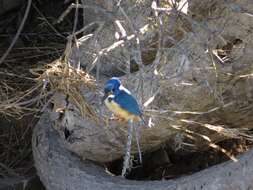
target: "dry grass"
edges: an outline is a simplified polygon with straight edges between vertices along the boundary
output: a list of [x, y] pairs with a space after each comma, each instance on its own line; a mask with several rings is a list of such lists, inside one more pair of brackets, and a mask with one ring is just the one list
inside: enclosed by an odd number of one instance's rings
[[[0, 177], [11, 176], [21, 176], [34, 173], [32, 155], [31, 140], [32, 130], [38, 120], [38, 116], [39, 112], [46, 103], [50, 94], [45, 91], [41, 91], [43, 88], [40, 83], [37, 83], [36, 76], [30, 73], [30, 69], [36, 68], [54, 60], [60, 56], [64, 50], [65, 44], [55, 33], [48, 29], [46, 25], [42, 25], [42, 21], [37, 17], [36, 12], [32, 7], [29, 11], [29, 7], [24, 15], [25, 10], [21, 8], [20, 10], [13, 12], [7, 13], [7, 15], [1, 15], [0, 22], [1, 25], [0, 30], [0, 56], [1, 60], [0, 67], [0, 150]], [[28, 23], [24, 27], [20, 23], [21, 19]], [[33, 13], [33, 17], [24, 17], [29, 13]], [[37, 1], [33, 1], [33, 7], [35, 4], [40, 5]], [[17, 37], [13, 38], [16, 32]], [[46, 6], [43, 10], [44, 12], [47, 8]]]
[[97, 90], [96, 87], [95, 79], [84, 71], [77, 69], [60, 59], [59, 59], [46, 66], [47, 68], [38, 69], [33, 71], [33, 73], [38, 75], [37, 81], [37, 85], [42, 87], [41, 92], [49, 94], [53, 94], [56, 92], [61, 92], [69, 98], [69, 101], [74, 104], [79, 111], [81, 116], [85, 116], [93, 119], [97, 122], [99, 120], [98, 116], [88, 103], [82, 93], [81, 88], [87, 88], [90, 90], [95, 92]]
[[0, 141], [0, 148], [1, 152], [0, 157], [0, 177], [10, 176], [14, 176], [27, 175], [33, 171], [32, 155], [31, 142], [31, 137], [33, 126], [37, 120], [34, 116], [29, 116], [24, 118], [21, 120], [16, 120], [12, 119], [3, 121], [2, 119], [1, 122], [2, 127], [0, 129], [1, 136]]

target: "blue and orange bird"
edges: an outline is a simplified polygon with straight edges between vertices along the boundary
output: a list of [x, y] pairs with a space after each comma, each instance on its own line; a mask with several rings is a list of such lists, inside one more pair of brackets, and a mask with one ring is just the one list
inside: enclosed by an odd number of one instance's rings
[[129, 90], [124, 87], [119, 79], [115, 77], [114, 77], [107, 81], [105, 85], [104, 92], [104, 97], [103, 99], [107, 108], [117, 116], [127, 121], [133, 120], [134, 121], [138, 121], [142, 120], [142, 114], [140, 110], [139, 106], [136, 100], [132, 95]]
[[[125, 120], [129, 122], [130, 126], [129, 130], [128, 131], [128, 138], [126, 150], [126, 154], [124, 160], [124, 164], [122, 172], [122, 176], [124, 176], [126, 172], [126, 171], [129, 167], [130, 154], [131, 144], [133, 129], [133, 122], [144, 121], [143, 116], [142, 118], [142, 113], [136, 99], [133, 97], [129, 90], [124, 87], [119, 79], [115, 77], [114, 77], [107, 81], [105, 85], [104, 90], [104, 95], [103, 100], [107, 108], [117, 116], [120, 118]], [[142, 161], [140, 149], [138, 136], [139, 135], [135, 135], [139, 153], [139, 158], [141, 163]], [[136, 133], [137, 134], [137, 129], [135, 128]]]

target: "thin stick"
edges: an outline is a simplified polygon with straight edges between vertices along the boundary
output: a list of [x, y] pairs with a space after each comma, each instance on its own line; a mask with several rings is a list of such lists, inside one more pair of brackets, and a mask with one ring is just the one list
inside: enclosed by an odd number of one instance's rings
[[72, 31], [72, 36], [76, 37], [75, 36], [76, 28], [77, 28], [78, 18], [78, 4], [79, 4], [78, 0], [76, 0], [75, 9], [75, 14], [74, 23]]
[[[86, 24], [86, 20], [85, 17], [86, 19], [85, 14], [85, 9], [84, 7], [83, 10], [82, 14], [83, 18], [83, 28]], [[85, 0], [81, 0], [81, 3], [83, 7], [85, 6]], [[85, 35], [85, 32], [83, 32], [83, 35]]]
[[113, 14], [102, 8], [98, 6], [92, 5], [87, 5], [79, 4], [75, 5], [73, 2], [61, 15], [57, 20], [56, 23], [58, 23], [62, 22], [67, 15], [68, 15], [73, 8], [78, 7], [76, 8], [88, 9], [102, 12], [107, 18], [111, 19], [115, 16]]
[[28, 0], [28, 3], [26, 8], [25, 13], [20, 25], [16, 34], [12, 41], [12, 42], [9, 47], [4, 54], [0, 59], [0, 65], [2, 64], [5, 59], [8, 55], [15, 44], [20, 34], [27, 19], [29, 11], [30, 11], [30, 7], [31, 7], [32, 0]]
[[131, 153], [131, 145], [132, 141], [133, 129], [134, 128], [133, 125], [133, 120], [131, 120], [129, 121], [130, 127], [128, 129], [127, 143], [125, 156], [124, 159], [123, 167], [121, 176], [124, 177], [128, 168], [129, 168], [129, 165]]
[[138, 151], [140, 164], [142, 164], [142, 155], [140, 146], [139, 139], [140, 138], [139, 135], [139, 125], [137, 125], [133, 128], [135, 129], [135, 134], [136, 140]]
[[80, 1], [76, 0], [75, 13], [74, 23], [72, 31], [72, 35], [70, 36], [72, 37], [71, 41], [74, 42], [75, 46], [76, 46], [77, 58], [77, 65], [75, 62], [74, 64], [79, 71], [81, 66], [80, 56], [81, 58], [80, 52], [79, 45], [77, 41], [77, 38], [75, 34], [77, 28], [78, 18], [78, 9], [79, 11], [78, 6], [79, 2]]
[[37, 12], [44, 20], [47, 24], [57, 35], [58, 36], [65, 40], [67, 38], [59, 32], [48, 20], [39, 9], [38, 7], [37, 9], [37, 6], [33, 4], [33, 7]]
[[137, 49], [135, 57], [136, 55], [136, 63], [138, 64], [140, 72], [139, 73], [139, 78], [141, 94], [141, 104], [143, 104], [144, 97], [143, 82], [143, 66], [142, 55], [140, 41], [140, 34], [138, 33], [136, 28], [134, 24], [124, 10], [120, 5], [120, 0], [119, 3], [119, 9], [120, 11], [126, 19], [130, 27], [130, 28], [135, 35], [136, 37], [136, 41]]

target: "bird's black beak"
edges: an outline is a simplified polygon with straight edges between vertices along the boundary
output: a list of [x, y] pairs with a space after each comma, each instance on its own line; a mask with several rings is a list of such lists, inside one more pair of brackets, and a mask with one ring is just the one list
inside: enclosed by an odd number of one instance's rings
[[104, 103], [105, 99], [107, 98], [109, 94], [107, 93], [105, 93], [102, 99], [102, 103]]

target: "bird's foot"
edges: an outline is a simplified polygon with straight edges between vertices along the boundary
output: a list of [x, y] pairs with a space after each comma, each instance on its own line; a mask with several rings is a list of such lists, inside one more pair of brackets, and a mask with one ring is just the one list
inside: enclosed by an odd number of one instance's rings
[[125, 122], [123, 123], [127, 122], [124, 118], [117, 116], [113, 116], [108, 120], [112, 121]]

